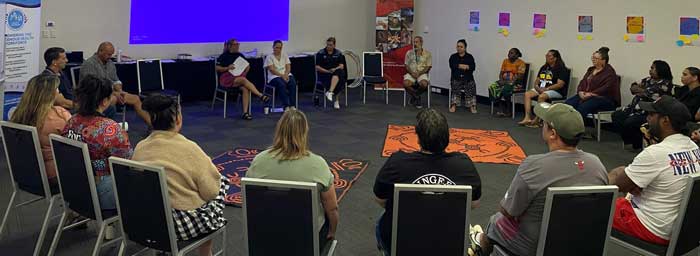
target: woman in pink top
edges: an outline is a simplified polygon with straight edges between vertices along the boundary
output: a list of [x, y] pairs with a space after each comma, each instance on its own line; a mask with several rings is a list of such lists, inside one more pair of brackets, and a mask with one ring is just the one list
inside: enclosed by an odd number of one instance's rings
[[60, 134], [71, 115], [67, 110], [59, 106], [54, 106], [54, 101], [59, 93], [58, 88], [60, 81], [59, 76], [42, 74], [34, 77], [29, 81], [20, 102], [11, 117], [11, 122], [37, 127], [37, 129], [46, 170], [47, 176], [52, 184], [56, 184], [56, 169], [53, 162], [53, 157], [49, 140], [49, 134]]

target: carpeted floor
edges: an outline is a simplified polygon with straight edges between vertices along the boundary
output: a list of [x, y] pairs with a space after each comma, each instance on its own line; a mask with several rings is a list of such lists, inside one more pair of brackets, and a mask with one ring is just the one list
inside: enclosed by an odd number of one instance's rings
[[[340, 208], [341, 221], [337, 237], [339, 244], [336, 255], [377, 255], [374, 233], [375, 223], [383, 210], [374, 203], [372, 190], [374, 178], [386, 159], [381, 156], [388, 124], [403, 125], [415, 125], [416, 108], [401, 106], [401, 93], [391, 92], [389, 105], [384, 105], [384, 93], [369, 91], [367, 105], [361, 104], [361, 90], [350, 89], [350, 107], [339, 110], [316, 108], [310, 105], [311, 94], [300, 94], [301, 109], [306, 112], [310, 122], [311, 150], [331, 161], [342, 158], [361, 159], [372, 163], [344, 196]], [[262, 115], [259, 103], [255, 101], [253, 122], [239, 119], [240, 107], [229, 105], [230, 118], [223, 120], [221, 102], [211, 111], [208, 102], [187, 103], [184, 107], [184, 135], [197, 142], [209, 155], [214, 156], [237, 147], [266, 148], [271, 142], [275, 124], [280, 114]], [[546, 145], [542, 142], [540, 129], [518, 127], [510, 118], [496, 118], [488, 116], [488, 105], [479, 105], [479, 114], [471, 114], [465, 109], [459, 109], [457, 113], [447, 113], [447, 97], [436, 95], [433, 99], [433, 106], [445, 113], [452, 128], [507, 131], [527, 156], [547, 152]], [[517, 169], [517, 165], [477, 163], [476, 166], [482, 178], [483, 194], [481, 207], [472, 211], [471, 223], [485, 224], [490, 216], [498, 210], [498, 204]], [[9, 233], [0, 239], [0, 255], [30, 255], [38, 234], [41, 208], [37, 206], [22, 208], [20, 221], [10, 215]], [[580, 148], [598, 155], [608, 169], [629, 163], [636, 154], [623, 151], [619, 137], [609, 132], [603, 132], [603, 142], [588, 140], [581, 143]], [[93, 233], [82, 231], [71, 231], [64, 233], [58, 247], [57, 255], [88, 255], [95, 241]], [[228, 221], [228, 255], [244, 255], [241, 208], [227, 207], [224, 212]], [[4, 212], [10, 193], [9, 177], [4, 152], [0, 158], [0, 211]], [[129, 112], [130, 136], [133, 146], [145, 135], [145, 127], [136, 120], [134, 113]], [[611, 244], [607, 255], [635, 255], [630, 252]], [[116, 249], [104, 249], [101, 255], [115, 255]], [[43, 244], [48, 248], [50, 238]]]

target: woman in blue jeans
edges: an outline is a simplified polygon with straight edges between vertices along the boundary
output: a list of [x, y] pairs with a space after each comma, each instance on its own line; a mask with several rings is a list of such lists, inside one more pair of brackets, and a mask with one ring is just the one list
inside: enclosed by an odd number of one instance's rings
[[296, 82], [291, 73], [291, 63], [287, 54], [282, 52], [283, 44], [280, 40], [273, 41], [273, 54], [267, 56], [265, 60], [264, 66], [267, 71], [267, 83], [275, 87], [276, 88], [276, 92], [285, 110], [296, 107]]
[[598, 51], [594, 52], [591, 58], [593, 65], [588, 69], [578, 86], [576, 95], [566, 100], [566, 104], [573, 106], [581, 115], [586, 120], [587, 115], [597, 113], [600, 111], [611, 111], [620, 105], [620, 82], [615, 70], [612, 66], [608, 64], [609, 60], [608, 51], [610, 50], [606, 47], [601, 47]]

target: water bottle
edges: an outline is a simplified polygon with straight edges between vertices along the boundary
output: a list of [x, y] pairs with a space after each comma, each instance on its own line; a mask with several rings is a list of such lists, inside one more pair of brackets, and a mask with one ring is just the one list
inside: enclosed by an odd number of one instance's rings
[[119, 48], [118, 47], [117, 54], [117, 61], [118, 63], [122, 62], [122, 56], [123, 50]]

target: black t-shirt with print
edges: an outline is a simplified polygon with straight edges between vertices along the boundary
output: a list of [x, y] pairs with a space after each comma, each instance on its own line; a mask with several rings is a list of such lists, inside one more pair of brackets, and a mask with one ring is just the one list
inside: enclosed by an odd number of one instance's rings
[[380, 170], [376, 178], [374, 186], [374, 192], [376, 197], [382, 199], [386, 199], [385, 211], [380, 224], [381, 235], [382, 239], [385, 243], [389, 243], [391, 236], [393, 212], [393, 208], [394, 184], [419, 184], [442, 185], [468, 185], [472, 186], [472, 200], [478, 200], [481, 196], [481, 183], [480, 178], [472, 161], [467, 155], [458, 152], [448, 153], [427, 154], [418, 152], [408, 153], [400, 151], [395, 153], [388, 159]]
[[[560, 94], [566, 99], [570, 80], [570, 73], [569, 69], [561, 67], [559, 68], [553, 68], [546, 64], [540, 68], [537, 77], [548, 82], [546, 86], [550, 86], [556, 84], [559, 79], [565, 82], [564, 86], [556, 91]], [[538, 83], [533, 86], [540, 86], [540, 84]]]
[[[243, 58], [247, 60], [244, 55], [239, 52], [233, 53], [227, 51], [223, 53], [216, 59], [216, 65], [222, 67], [226, 67], [234, 63], [238, 57], [239, 57]], [[219, 77], [222, 74], [224, 73], [219, 73]]]

